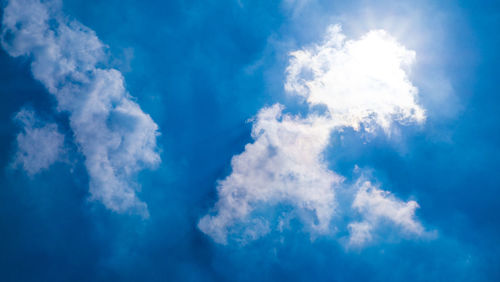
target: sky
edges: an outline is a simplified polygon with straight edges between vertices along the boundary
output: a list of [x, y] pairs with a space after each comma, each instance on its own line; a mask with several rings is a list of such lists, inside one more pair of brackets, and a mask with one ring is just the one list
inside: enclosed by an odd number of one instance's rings
[[498, 207], [500, 176], [497, 172], [500, 159], [500, 119], [497, 108], [497, 83], [500, 43], [500, 4], [493, 1], [336, 1], [302, 0], [264, 1], [230, 0], [225, 1], [1, 0], [0, 109], [0, 281], [500, 281], [500, 227]]

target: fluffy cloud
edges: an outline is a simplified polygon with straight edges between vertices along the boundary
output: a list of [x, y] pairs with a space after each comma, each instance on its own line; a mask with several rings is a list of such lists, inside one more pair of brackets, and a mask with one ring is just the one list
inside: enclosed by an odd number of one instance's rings
[[[328, 233], [329, 222], [335, 210], [335, 195], [332, 186], [340, 182], [342, 178], [328, 169], [322, 157], [322, 153], [328, 144], [331, 127], [329, 120], [323, 117], [312, 116], [306, 119], [282, 114], [282, 106], [276, 105], [262, 109], [257, 116], [251, 133], [256, 142], [246, 145], [244, 152], [232, 159], [232, 174], [218, 184], [218, 190], [219, 200], [216, 205], [217, 215], [208, 215], [201, 219], [199, 226], [202, 231], [210, 235], [219, 243], [226, 243], [228, 234], [233, 233], [236, 240], [246, 240], [251, 229], [252, 238], [257, 238], [267, 232], [270, 228], [259, 228], [261, 232], [253, 230], [256, 219], [264, 226], [271, 224], [264, 218], [255, 218], [250, 215], [264, 204], [276, 205], [281, 203], [291, 205], [299, 217], [304, 221], [311, 232], [318, 233]], [[245, 223], [237, 235], [231, 227], [240, 223]]]
[[39, 120], [31, 110], [23, 109], [15, 115], [15, 120], [20, 123], [23, 129], [18, 135], [16, 139], [17, 143], [17, 151], [13, 166], [20, 166], [31, 176], [38, 173], [43, 170], [48, 169], [53, 163], [57, 161], [63, 152], [64, 139], [64, 135], [58, 132], [58, 128], [56, 124], [52, 123], [45, 123]]
[[291, 207], [285, 218], [292, 216], [299, 218], [305, 229], [313, 235], [326, 234], [332, 230], [330, 223], [337, 212], [361, 213], [366, 220], [349, 224], [352, 241], [365, 242], [369, 240], [375, 227], [384, 217], [409, 232], [422, 233], [423, 227], [413, 219], [416, 202], [403, 203], [376, 188], [360, 189], [350, 211], [338, 211], [335, 193], [344, 178], [329, 169], [323, 155], [332, 135], [348, 127], [374, 132], [374, 128], [382, 128], [386, 133], [390, 133], [394, 123], [424, 122], [425, 118], [424, 110], [417, 103], [417, 90], [410, 82], [405, 69], [415, 60], [415, 52], [406, 49], [384, 31], [372, 31], [357, 40], [346, 40], [339, 26], [330, 26], [322, 43], [290, 53], [291, 59], [288, 67], [285, 88], [289, 93], [303, 97], [310, 106], [324, 105], [328, 110], [322, 115], [312, 113], [305, 117], [282, 113], [283, 107], [278, 105], [262, 109], [254, 120], [252, 135], [254, 142], [245, 146], [244, 152], [232, 158], [232, 173], [217, 185], [218, 199], [211, 213], [203, 217], [199, 223], [200, 230], [209, 235], [218, 243], [227, 243], [229, 238], [241, 242], [256, 239], [275, 229], [283, 230], [285, 220], [275, 220], [275, 210], [284, 205]]
[[416, 100], [418, 92], [417, 88], [413, 86], [408, 77], [405, 68], [409, 67], [415, 60], [415, 52], [408, 50], [383, 30], [370, 31], [358, 40], [346, 40], [339, 25], [335, 25], [328, 28], [326, 36], [322, 43], [305, 49], [292, 52], [290, 63], [287, 69], [287, 79], [284, 88], [291, 93], [304, 97], [310, 105], [326, 105], [332, 116], [332, 121], [337, 126], [346, 126], [358, 129], [361, 124], [369, 131], [375, 126], [379, 126], [388, 133], [393, 122], [422, 122], [425, 118], [424, 110], [418, 105]]
[[145, 114], [125, 89], [122, 75], [118, 70], [104, 68], [105, 48], [93, 31], [76, 21], [69, 19], [62, 14], [59, 1], [19, 0], [10, 0], [5, 8], [3, 17], [2, 46], [12, 56], [29, 56], [32, 60], [32, 72], [34, 77], [41, 82], [56, 99], [58, 104], [58, 110], [69, 113], [70, 125], [77, 143], [85, 158], [85, 163], [90, 179], [90, 191], [92, 199], [101, 201], [107, 208], [119, 212], [135, 212], [147, 216], [147, 206], [135, 196], [138, 185], [130, 179], [136, 172], [146, 167], [153, 167], [161, 161], [157, 152], [156, 139], [158, 132], [158, 127], [149, 115]]
[[424, 229], [420, 222], [415, 219], [415, 210], [420, 206], [414, 201], [403, 202], [389, 192], [380, 189], [369, 181], [363, 180], [359, 180], [356, 185], [357, 189], [356, 195], [352, 204], [352, 208], [362, 216], [363, 221], [353, 222], [348, 225], [350, 235], [349, 240], [349, 245], [360, 246], [365, 244], [371, 241], [376, 228], [381, 222], [386, 221], [392, 223], [406, 234], [420, 235], [424, 234]]

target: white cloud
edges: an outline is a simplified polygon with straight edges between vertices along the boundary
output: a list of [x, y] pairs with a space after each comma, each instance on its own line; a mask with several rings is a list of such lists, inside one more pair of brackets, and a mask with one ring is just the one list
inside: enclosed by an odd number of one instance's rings
[[[275, 205], [282, 204], [291, 205], [310, 231], [316, 233], [324, 233], [328, 232], [330, 220], [334, 212], [335, 206], [333, 185], [341, 181], [341, 177], [328, 170], [322, 157], [322, 153], [328, 144], [331, 127], [329, 120], [323, 117], [311, 116], [307, 119], [281, 114], [282, 106], [276, 105], [262, 109], [257, 116], [252, 131], [255, 142], [246, 146], [244, 152], [232, 159], [232, 174], [218, 184], [218, 190], [219, 200], [216, 205], [217, 215], [208, 215], [201, 219], [199, 226], [202, 231], [210, 235], [219, 243], [226, 243], [228, 234], [234, 233], [232, 228], [245, 221], [245, 231], [253, 227], [254, 218], [251, 213], [265, 204]], [[253, 232], [260, 236], [270, 228], [261, 228]], [[264, 218], [258, 218], [264, 225], [269, 226], [269, 221]], [[240, 233], [234, 236], [238, 241]]]
[[11, 0], [5, 8], [3, 17], [2, 46], [12, 56], [30, 56], [32, 60], [32, 72], [35, 78], [40, 81], [57, 100], [59, 110], [69, 113], [70, 125], [80, 149], [86, 159], [85, 163], [90, 177], [90, 191], [93, 199], [101, 201], [107, 208], [119, 212], [137, 212], [147, 217], [147, 205], [138, 199], [135, 192], [138, 187], [131, 179], [135, 173], [143, 168], [155, 166], [161, 161], [157, 152], [156, 141], [158, 127], [149, 115], [145, 114], [125, 89], [122, 74], [117, 70], [104, 68], [105, 48], [93, 31], [74, 20], [70, 20], [62, 14], [59, 1]]
[[[279, 105], [262, 109], [255, 119], [252, 131], [253, 143], [246, 145], [244, 152], [232, 158], [232, 173], [217, 185], [218, 199], [212, 212], [201, 219], [199, 223], [200, 230], [209, 235], [218, 243], [227, 243], [229, 238], [239, 242], [258, 238], [273, 230], [283, 230], [283, 220], [276, 220], [273, 211], [284, 205], [291, 206], [292, 210], [285, 218], [291, 216], [298, 217], [308, 232], [314, 236], [331, 232], [330, 223], [337, 212], [336, 191], [344, 178], [330, 170], [323, 154], [330, 142], [330, 136], [349, 126], [358, 131], [362, 126], [365, 130], [374, 132], [374, 128], [381, 128], [389, 134], [394, 123], [421, 122], [425, 120], [424, 110], [417, 104], [417, 90], [409, 81], [406, 68], [415, 60], [415, 52], [406, 49], [384, 31], [372, 31], [357, 40], [346, 40], [339, 25], [329, 27], [323, 42], [291, 53], [291, 60], [286, 70], [287, 74], [285, 88], [288, 92], [304, 97], [309, 106], [324, 105], [329, 109], [324, 115], [310, 114], [305, 117], [282, 114], [283, 107]], [[372, 189], [356, 196], [354, 207], [366, 217], [367, 221], [349, 224], [352, 240], [371, 240], [373, 225], [378, 224], [380, 218], [388, 218], [411, 232], [421, 227], [413, 218], [414, 202], [409, 202], [408, 207], [391, 197]], [[249, 238], [245, 234], [250, 228], [255, 236]], [[268, 228], [257, 228], [256, 222]], [[261, 209], [272, 210], [262, 213]]]
[[332, 121], [338, 126], [348, 126], [358, 130], [360, 124], [364, 125], [365, 129], [371, 130], [374, 124], [389, 132], [393, 122], [422, 122], [425, 118], [424, 110], [416, 102], [418, 91], [409, 80], [406, 69], [415, 61], [415, 52], [408, 50], [383, 30], [370, 31], [358, 40], [346, 40], [339, 25], [329, 27], [324, 41], [318, 45], [292, 52], [290, 63], [287, 69], [287, 79], [285, 85], [285, 89], [290, 92], [304, 97], [311, 106], [321, 104], [327, 106], [332, 116]]
[[348, 227], [350, 234], [349, 241], [349, 245], [357, 246], [361, 246], [371, 241], [378, 225], [384, 221], [391, 223], [401, 230], [405, 234], [421, 235], [424, 234], [424, 228], [420, 222], [418, 222], [415, 216], [415, 210], [420, 206], [414, 201], [403, 202], [387, 191], [382, 190], [363, 178], [356, 183], [357, 192], [351, 207], [363, 217], [362, 221], [349, 223]]
[[64, 139], [64, 135], [58, 132], [58, 128], [56, 124], [52, 123], [45, 123], [41, 121], [36, 117], [34, 112], [26, 109], [23, 109], [15, 115], [15, 120], [21, 124], [24, 129], [17, 136], [16, 140], [17, 144], [17, 151], [13, 165], [20, 166], [31, 176], [49, 168], [54, 163], [58, 161], [63, 151]]

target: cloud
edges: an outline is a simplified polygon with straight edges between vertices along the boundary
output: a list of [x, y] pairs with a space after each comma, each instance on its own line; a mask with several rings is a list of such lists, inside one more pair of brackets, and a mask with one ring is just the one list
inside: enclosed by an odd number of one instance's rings
[[393, 122], [423, 122], [425, 118], [425, 112], [417, 103], [418, 90], [409, 80], [406, 69], [415, 61], [415, 51], [408, 50], [383, 30], [375, 30], [369, 32], [358, 40], [346, 40], [339, 25], [329, 26], [325, 38], [321, 44], [300, 50], [292, 52], [290, 63], [286, 70], [287, 74], [285, 89], [290, 93], [297, 94], [305, 98], [309, 105], [326, 105], [332, 116], [332, 121], [337, 126], [344, 126], [358, 129], [361, 124], [370, 132], [376, 124], [389, 133]]
[[[282, 113], [284, 106], [276, 105], [262, 109], [255, 118], [252, 133], [254, 142], [245, 146], [244, 152], [232, 158], [232, 173], [217, 185], [218, 199], [212, 211], [199, 221], [200, 230], [212, 237], [217, 243], [228, 244], [228, 238], [242, 243], [261, 237], [274, 230], [283, 230], [290, 217], [297, 217], [311, 236], [332, 233], [335, 229], [330, 226], [334, 215], [346, 212], [348, 217], [355, 212], [362, 213], [366, 221], [350, 223], [349, 228], [352, 240], [365, 241], [371, 239], [373, 227], [379, 223], [381, 218], [387, 218], [407, 230], [419, 233], [423, 227], [413, 219], [416, 202], [403, 203], [374, 188], [360, 191], [355, 199], [351, 210], [342, 211], [337, 209], [338, 204], [335, 195], [345, 178], [328, 169], [328, 162], [324, 157], [324, 151], [330, 144], [330, 137], [348, 127], [375, 133], [375, 128], [381, 128], [388, 134], [392, 132], [394, 123], [422, 123], [425, 119], [425, 112], [417, 103], [418, 89], [409, 81], [406, 68], [415, 61], [415, 53], [405, 48], [383, 30], [371, 31], [357, 40], [346, 40], [339, 25], [329, 27], [324, 39], [321, 43], [293, 52], [286, 73], [285, 89], [292, 95], [302, 96], [311, 108], [317, 105], [326, 106], [327, 111], [320, 115], [313, 110], [305, 117]], [[284, 206], [289, 207], [280, 218], [276, 218]], [[248, 230], [252, 230], [253, 236], [246, 236]], [[257, 228], [257, 223], [267, 228]]]
[[34, 111], [23, 109], [15, 115], [15, 120], [20, 123], [23, 129], [17, 136], [16, 140], [17, 144], [17, 152], [13, 164], [15, 167], [20, 166], [31, 176], [49, 168], [54, 163], [58, 160], [63, 152], [64, 140], [64, 135], [59, 132], [56, 124], [52, 123], [45, 123], [37, 118]]
[[416, 220], [415, 215], [415, 211], [419, 206], [417, 202], [413, 201], [404, 202], [398, 199], [389, 192], [380, 189], [369, 181], [360, 178], [355, 185], [358, 190], [351, 207], [363, 217], [362, 221], [349, 223], [348, 227], [350, 235], [348, 244], [352, 246], [361, 246], [371, 241], [376, 228], [384, 221], [391, 223], [401, 230], [405, 234], [421, 235], [424, 234], [424, 228], [421, 223]]
[[[208, 215], [201, 219], [199, 226], [202, 231], [210, 235], [219, 243], [226, 243], [228, 233], [234, 233], [231, 227], [237, 224], [245, 223], [240, 234], [234, 234], [235, 240], [245, 240], [244, 234], [254, 227], [255, 218], [251, 216], [254, 211], [266, 204], [276, 205], [281, 203], [291, 205], [299, 217], [304, 221], [311, 232], [318, 233], [328, 233], [329, 222], [335, 210], [335, 194], [331, 187], [336, 184], [341, 182], [341, 177], [328, 169], [322, 157], [322, 153], [328, 144], [331, 127], [329, 120], [325, 117], [311, 116], [305, 120], [295, 116], [281, 114], [283, 107], [278, 104], [271, 107], [262, 109], [256, 117], [251, 134], [256, 142], [246, 145], [244, 152], [232, 159], [232, 174], [218, 184], [219, 200], [216, 205], [217, 215]], [[262, 229], [252, 231], [256, 239], [268, 232], [269, 228]], [[258, 218], [259, 222], [266, 226], [270, 224], [266, 218]]]
[[137, 198], [136, 191], [139, 187], [132, 180], [133, 175], [143, 168], [154, 167], [160, 163], [160, 158], [157, 152], [156, 139], [158, 132], [158, 127], [151, 117], [142, 111], [139, 106], [125, 89], [123, 76], [119, 71], [104, 67], [106, 46], [102, 44], [93, 31], [74, 20], [70, 20], [62, 14], [59, 1], [15, 0], [8, 2], [3, 14], [2, 46], [12, 57], [29, 56], [32, 60], [31, 68], [34, 77], [41, 82], [56, 99], [59, 111], [69, 113], [70, 125], [79, 148], [85, 157], [85, 163], [90, 179], [90, 191], [92, 199], [101, 201], [107, 208], [117, 212], [134, 212], [147, 216], [147, 205]]

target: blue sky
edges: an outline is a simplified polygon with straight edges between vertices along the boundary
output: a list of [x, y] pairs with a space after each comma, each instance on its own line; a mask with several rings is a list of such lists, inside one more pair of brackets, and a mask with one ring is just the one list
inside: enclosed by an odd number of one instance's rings
[[500, 277], [498, 204], [500, 176], [497, 172], [500, 138], [497, 91], [500, 7], [495, 1], [326, 1], [312, 0], [252, 1], [60, 1], [2, 0], [2, 47], [0, 51], [1, 134], [0, 143], [0, 281], [498, 281]]

